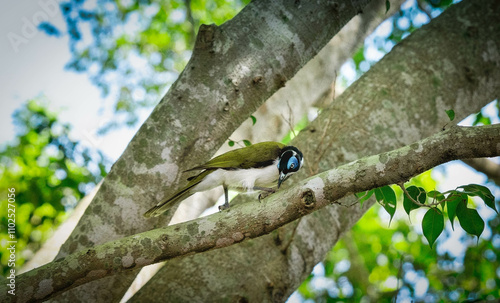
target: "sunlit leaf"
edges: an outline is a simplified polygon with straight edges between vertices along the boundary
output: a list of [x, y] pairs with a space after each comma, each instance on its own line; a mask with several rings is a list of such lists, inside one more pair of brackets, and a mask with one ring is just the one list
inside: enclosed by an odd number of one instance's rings
[[431, 248], [439, 236], [442, 232], [444, 228], [444, 218], [442, 212], [437, 208], [430, 208], [426, 213], [422, 221], [422, 227], [423, 233], [425, 237], [428, 241]]

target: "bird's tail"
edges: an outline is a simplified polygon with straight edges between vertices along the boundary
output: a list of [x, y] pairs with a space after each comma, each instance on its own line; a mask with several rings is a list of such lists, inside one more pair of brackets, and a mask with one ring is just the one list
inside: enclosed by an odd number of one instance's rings
[[196, 192], [191, 190], [202, 181], [210, 172], [206, 170], [196, 176], [189, 178], [189, 183], [185, 187], [181, 189], [172, 196], [160, 202], [155, 206], [148, 210], [144, 215], [145, 218], [155, 217], [160, 215], [172, 207], [176, 203], [174, 202], [179, 202], [187, 198]]

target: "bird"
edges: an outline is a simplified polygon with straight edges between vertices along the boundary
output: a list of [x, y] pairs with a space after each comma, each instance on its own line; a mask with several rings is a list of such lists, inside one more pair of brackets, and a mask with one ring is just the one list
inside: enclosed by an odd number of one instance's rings
[[287, 178], [298, 171], [304, 164], [303, 154], [298, 148], [277, 142], [268, 141], [255, 144], [227, 152], [214, 158], [203, 164], [184, 171], [187, 172], [202, 170], [199, 174], [188, 178], [188, 184], [170, 197], [159, 202], [144, 214], [146, 218], [159, 216], [177, 202], [185, 199], [197, 192], [209, 190], [219, 186], [223, 186], [225, 197], [225, 204], [219, 207], [220, 211], [229, 208], [228, 195], [228, 190], [247, 191], [264, 191], [273, 194], [276, 190], [272, 188], [277, 184], [278, 189]]

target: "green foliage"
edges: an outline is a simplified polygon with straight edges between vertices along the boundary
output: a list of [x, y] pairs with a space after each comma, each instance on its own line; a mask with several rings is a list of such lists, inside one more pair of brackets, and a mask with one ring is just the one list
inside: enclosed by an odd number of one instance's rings
[[485, 225], [483, 220], [480, 216], [476, 209], [468, 208], [466, 203], [459, 203], [456, 210], [456, 214], [462, 228], [467, 232], [478, 237], [481, 235], [484, 229]]
[[[317, 266], [325, 271], [315, 270], [298, 289], [298, 293], [305, 299], [323, 302], [357, 302], [361, 301], [376, 302], [412, 301], [453, 302], [477, 299], [492, 299], [500, 297], [500, 278], [497, 274], [500, 270], [500, 217], [478, 218], [476, 209], [470, 208], [469, 197], [485, 197], [484, 206], [492, 197], [490, 190], [483, 186], [467, 185], [442, 193], [433, 189], [437, 187], [436, 183], [431, 177], [430, 170], [410, 180], [406, 190], [415, 203], [400, 188], [394, 188], [398, 201], [404, 205], [410, 203], [416, 207], [402, 207], [392, 218], [390, 228], [387, 227], [387, 219], [381, 218], [380, 213], [387, 212], [383, 206], [384, 202], [374, 205], [351, 230], [335, 246], [327, 255], [324, 261]], [[458, 220], [465, 231], [472, 236], [462, 235], [461, 243], [465, 248], [463, 254], [455, 244], [447, 244], [453, 238], [451, 228], [445, 224], [445, 217], [449, 218], [451, 223], [456, 216], [456, 212], [464, 212]], [[409, 222], [410, 215], [422, 219], [421, 230]], [[360, 200], [366, 200], [375, 190], [357, 194]], [[467, 240], [477, 236], [477, 242]], [[454, 211], [460, 203], [462, 209]], [[489, 230], [489, 233], [479, 233], [483, 230]], [[481, 226], [480, 222], [484, 222], [485, 226]], [[464, 228], [461, 219], [466, 224]]]
[[[467, 196], [472, 197], [476, 196], [481, 198], [487, 206], [497, 212], [495, 204], [495, 198], [487, 187], [475, 184], [468, 185], [460, 186], [453, 190], [448, 191], [444, 193], [434, 190], [428, 194], [423, 187], [410, 186], [404, 190], [405, 194], [403, 201], [403, 205], [405, 212], [409, 215], [411, 211], [421, 207], [425, 207], [429, 208], [424, 217], [422, 223], [423, 234], [427, 239], [431, 248], [439, 235], [441, 234], [444, 228], [444, 219], [443, 212], [446, 204], [447, 206], [448, 216], [452, 226], [456, 215], [463, 229], [467, 232], [478, 237], [480, 236], [484, 229], [484, 222], [477, 211], [467, 207]], [[397, 205], [395, 192], [388, 186], [375, 189], [376, 199], [390, 215], [391, 222], [396, 210]]]
[[471, 185], [467, 185], [458, 187], [458, 189], [462, 189], [464, 193], [470, 196], [477, 196], [481, 198], [488, 207], [492, 208], [495, 212], [499, 213], [498, 212], [495, 205], [495, 198], [491, 192], [487, 187], [481, 185], [473, 184], [469, 184]]
[[451, 122], [452, 121], [453, 121], [455, 117], [455, 113], [454, 110], [450, 109], [451, 110], [445, 110], [445, 111], [448, 116]]
[[390, 221], [392, 221], [392, 219], [395, 213], [396, 209], [397, 201], [396, 196], [394, 191], [391, 187], [387, 186], [383, 186], [374, 190], [377, 202], [380, 203], [389, 214], [390, 216]]
[[[92, 151], [71, 139], [69, 135], [70, 129], [69, 125], [59, 122], [56, 115], [50, 112], [39, 102], [33, 100], [28, 102], [20, 109], [16, 111], [13, 117], [19, 129], [15, 142], [0, 149], [0, 201], [1, 239], [2, 245], [0, 250], [1, 268], [2, 273], [6, 272], [9, 255], [4, 244], [10, 240], [6, 229], [9, 217], [7, 193], [9, 189], [15, 189], [15, 233], [17, 257], [16, 262], [17, 269], [35, 253], [56, 227], [64, 220], [66, 211], [72, 209], [76, 204], [105, 174], [105, 162], [101, 154]], [[93, 172], [86, 168], [94, 166]]]
[[364, 192], [356, 193], [356, 197], [357, 197], [360, 204], [360, 206], [362, 206], [364, 202], [370, 198], [373, 194], [375, 190], [369, 190]]
[[[78, 72], [87, 72], [94, 84], [101, 88], [104, 95], [116, 90], [118, 96], [114, 104], [115, 111], [122, 119], [118, 117], [103, 128], [102, 132], [123, 124], [134, 125], [137, 121], [137, 111], [142, 108], [149, 108], [156, 105], [166, 87], [173, 83], [188, 61], [195, 42], [195, 36], [201, 24], [221, 24], [235, 16], [250, 0], [231, 1], [227, 0], [194, 0], [190, 1], [176, 0], [145, 1], [139, 0], [123, 1], [99, 0], [94, 4], [84, 1], [63, 1], [60, 6], [66, 23], [72, 57], [67, 67]], [[40, 29], [50, 35], [54, 32], [61, 32], [53, 25], [46, 22]], [[87, 38], [82, 28], [90, 27], [92, 36]]]
[[[323, 273], [315, 270], [298, 289], [298, 293], [305, 299], [311, 299], [317, 302], [361, 302], [392, 302], [396, 301], [421, 302], [462, 302], [467, 300], [480, 299], [490, 300], [500, 297], [500, 277], [496, 274], [500, 269], [500, 243], [491, 240], [500, 238], [500, 217], [497, 216], [487, 222], [491, 234], [486, 238], [481, 237], [478, 244], [474, 241], [465, 241], [464, 256], [451, 255], [447, 249], [432, 249], [423, 240], [419, 232], [411, 228], [404, 216], [395, 216], [391, 228], [387, 228], [387, 221], [381, 219], [379, 213], [383, 208], [376, 204], [362, 218], [335, 246], [327, 255], [325, 260], [317, 266], [324, 269]], [[440, 236], [442, 241], [450, 238], [450, 231], [446, 229]]]
[[448, 216], [449, 219], [453, 230], [454, 228], [454, 220], [456, 216], [456, 209], [459, 203], [467, 203], [468, 198], [466, 194], [458, 193], [453, 193], [448, 196], [447, 206]]
[[252, 144], [249, 140], [243, 139], [245, 140], [236, 141], [229, 139], [228, 141], [228, 145], [231, 147], [233, 147], [236, 143], [240, 145], [242, 144], [240, 143], [244, 143], [243, 144], [242, 146], [246, 146], [245, 147], [252, 145]]
[[252, 125], [255, 125], [257, 121], [257, 118], [255, 116], [251, 115], [250, 117], [252, 121]]
[[[490, 115], [485, 112], [485, 108], [484, 107], [481, 111], [474, 115], [474, 120], [472, 123], [473, 126], [480, 125], [491, 125], [492, 123], [492, 118], [494, 117], [490, 117]], [[493, 105], [496, 109], [496, 118], [500, 119], [500, 102], [497, 100], [495, 100]]]
[[416, 203], [412, 201], [416, 201], [422, 204], [424, 204], [426, 200], [427, 196], [426, 192], [424, 191], [426, 190], [421, 187], [411, 186], [407, 188], [408, 195], [404, 195], [403, 204], [406, 213], [409, 215], [412, 210], [420, 208], [419, 207]]
[[429, 208], [422, 220], [422, 229], [424, 235], [428, 241], [431, 248], [436, 240], [442, 232], [444, 228], [444, 218], [442, 213], [439, 209], [435, 208]]

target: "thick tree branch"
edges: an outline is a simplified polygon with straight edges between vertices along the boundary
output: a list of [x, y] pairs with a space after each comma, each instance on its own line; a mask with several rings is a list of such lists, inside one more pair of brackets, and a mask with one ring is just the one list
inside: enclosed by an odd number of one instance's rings
[[279, 192], [269, 197], [266, 203], [246, 203], [209, 216], [127, 237], [76, 253], [19, 276], [17, 281], [19, 289], [23, 290], [19, 295], [18, 302], [27, 302], [46, 299], [71, 288], [114, 274], [185, 255], [224, 247], [249, 239], [265, 235], [281, 226], [326, 206], [350, 194], [404, 181], [426, 170], [451, 160], [479, 157], [490, 157], [500, 155], [500, 124], [480, 127], [454, 127], [412, 144], [396, 150], [361, 159], [317, 175], [302, 181], [288, 190]]

